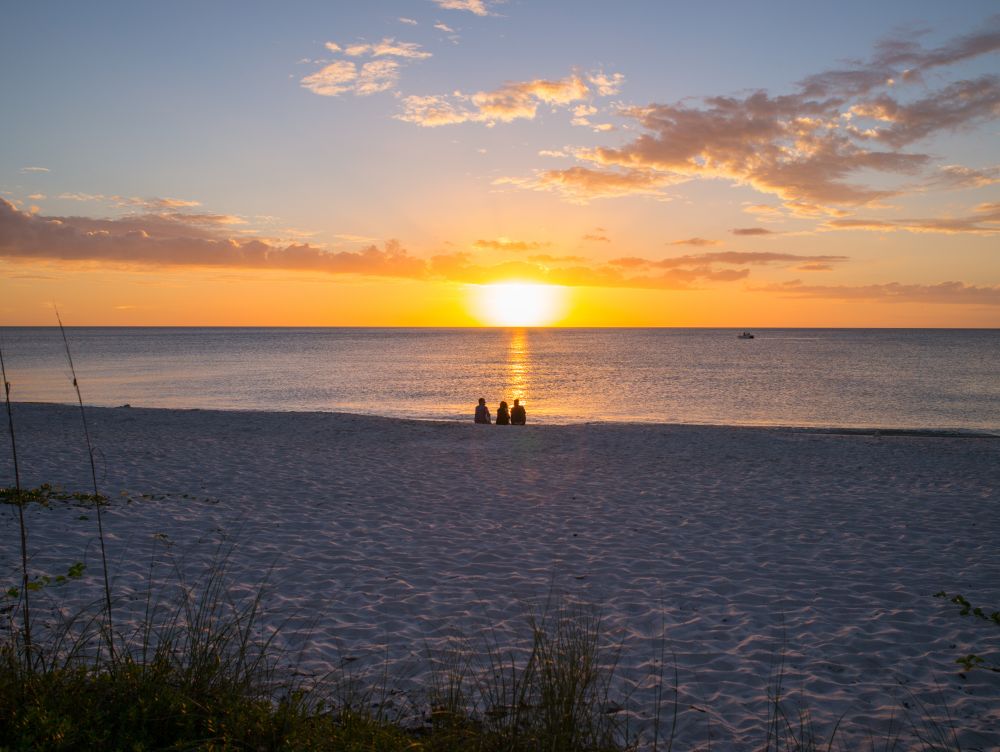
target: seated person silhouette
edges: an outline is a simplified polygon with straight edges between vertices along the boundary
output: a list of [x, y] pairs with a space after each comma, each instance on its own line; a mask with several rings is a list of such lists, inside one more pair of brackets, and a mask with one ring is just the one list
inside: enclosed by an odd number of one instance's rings
[[511, 422], [507, 402], [502, 400], [497, 410], [496, 421], [496, 425], [510, 425]]
[[475, 410], [474, 422], [478, 424], [491, 424], [491, 416], [486, 403], [485, 398], [479, 398], [478, 404]]
[[511, 424], [516, 425], [525, 425], [526, 421], [526, 412], [524, 407], [520, 405], [519, 399], [515, 399], [513, 408], [512, 408], [510, 416]]

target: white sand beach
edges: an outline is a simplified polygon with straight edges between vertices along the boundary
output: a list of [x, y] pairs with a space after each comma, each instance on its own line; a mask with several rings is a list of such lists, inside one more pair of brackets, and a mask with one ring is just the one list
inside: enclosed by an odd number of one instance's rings
[[[934, 592], [959, 593], [988, 612], [1000, 609], [1000, 438], [833, 433], [803, 430], [620, 424], [494, 427], [323, 413], [229, 412], [96, 408], [87, 411], [97, 456], [100, 491], [111, 498], [105, 520], [114, 590], [126, 613], [129, 597], [142, 592], [155, 558], [154, 580], [176, 581], [175, 565], [194, 579], [224, 540], [234, 546], [228, 566], [235, 580], [250, 588], [269, 578], [265, 607], [285, 647], [302, 652], [300, 670], [317, 675], [346, 666], [358, 674], [386, 671], [404, 695], [429, 682], [429, 652], [466, 641], [522, 639], [528, 615], [550, 600], [598, 610], [607, 643], [620, 650], [617, 685], [634, 728], [641, 731], [653, 713], [659, 649], [667, 650], [666, 701], [673, 704], [673, 658], [678, 673], [678, 749], [745, 750], [762, 743], [774, 666], [784, 656], [784, 687], [795, 707], [807, 707], [818, 731], [827, 736], [840, 717], [843, 747], [929, 716], [953, 725], [962, 749], [1000, 749], [1000, 674], [980, 669], [964, 672], [954, 659], [973, 652], [1000, 662], [1000, 626], [966, 615]], [[89, 492], [90, 471], [77, 408], [55, 405], [14, 405], [22, 483]], [[100, 565], [94, 515], [71, 504], [54, 504], [28, 514], [32, 571], [57, 574], [79, 559], [88, 565], [83, 581], [45, 590], [40, 604], [99, 598]], [[19, 562], [15, 509], [4, 507], [0, 559], [3, 582], [17, 582]], [[14, 483], [7, 434], [0, 441], [0, 485]]]

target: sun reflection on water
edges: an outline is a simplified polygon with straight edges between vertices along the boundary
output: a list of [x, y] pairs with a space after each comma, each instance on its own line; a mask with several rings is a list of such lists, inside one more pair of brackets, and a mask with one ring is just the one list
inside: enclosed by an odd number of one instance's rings
[[527, 334], [524, 329], [512, 329], [510, 333], [507, 349], [507, 360], [505, 394], [509, 397], [511, 406], [513, 404], [512, 400], [516, 398], [525, 403], [529, 392], [530, 376], [530, 353]]

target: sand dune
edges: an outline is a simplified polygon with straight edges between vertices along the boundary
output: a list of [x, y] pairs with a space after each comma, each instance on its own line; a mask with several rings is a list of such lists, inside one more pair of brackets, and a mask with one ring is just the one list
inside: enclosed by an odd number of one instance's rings
[[[234, 543], [230, 574], [249, 588], [268, 576], [267, 608], [276, 623], [288, 618], [280, 644], [303, 653], [301, 670], [318, 675], [347, 664], [357, 673], [385, 668], [405, 693], [427, 682], [429, 654], [462, 640], [474, 645], [484, 635], [516, 644], [526, 633], [525, 615], [553, 600], [598, 610], [608, 642], [621, 648], [617, 683], [638, 730], [652, 714], [658, 645], [677, 657], [681, 748], [748, 749], [759, 741], [767, 715], [768, 682], [776, 660], [784, 656], [784, 686], [823, 731], [844, 714], [842, 734], [879, 733], [922, 703], [931, 715], [953, 717], [963, 749], [1000, 748], [1000, 674], [979, 670], [961, 674], [954, 658], [969, 652], [1000, 653], [1000, 630], [985, 621], [959, 617], [955, 606], [932, 595], [939, 590], [961, 594], [992, 611], [1000, 604], [1000, 439], [913, 435], [860, 435], [772, 429], [608, 424], [511, 428], [396, 420], [340, 414], [227, 412], [95, 408], [88, 411], [98, 456], [100, 488], [113, 499], [105, 519], [116, 593], [126, 614], [128, 599], [142, 593], [154, 559], [154, 581], [176, 581], [175, 566], [194, 578], [225, 540]], [[77, 411], [61, 405], [17, 404], [15, 408], [23, 481], [89, 489], [89, 469]], [[93, 514], [69, 504], [30, 510], [32, 569], [56, 573], [78, 559], [89, 564], [85, 581], [45, 594], [54, 604], [97, 597], [100, 567]], [[17, 538], [12, 509], [4, 509], [0, 573], [16, 580]], [[0, 484], [13, 482], [7, 437], [0, 441]]]

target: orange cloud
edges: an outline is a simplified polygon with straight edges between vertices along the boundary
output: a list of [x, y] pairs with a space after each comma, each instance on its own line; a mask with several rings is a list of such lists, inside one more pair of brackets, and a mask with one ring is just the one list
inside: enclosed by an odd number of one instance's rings
[[540, 191], [553, 191], [559, 193], [569, 200], [578, 203], [585, 203], [592, 199], [639, 195], [651, 196], [664, 201], [666, 197], [662, 189], [677, 182], [673, 177], [649, 170], [597, 170], [580, 166], [575, 166], [562, 170], [550, 170], [537, 172], [533, 178], [502, 177], [493, 182], [498, 185], [509, 184]]
[[[77, 217], [47, 217], [20, 212], [10, 203], [0, 199], [0, 255], [8, 257], [55, 259], [69, 261], [94, 261], [131, 265], [218, 267], [253, 269], [318, 271], [335, 274], [361, 274], [417, 278], [426, 277], [426, 263], [409, 255], [394, 241], [388, 241], [383, 251], [371, 246], [358, 252], [333, 253], [305, 244], [278, 245], [258, 239], [236, 239], [219, 233], [226, 221], [190, 221], [189, 217], [173, 214], [132, 216], [114, 220]], [[220, 215], [194, 215], [198, 219]]]
[[730, 230], [731, 233], [738, 236], [765, 236], [767, 235], [780, 234], [775, 231], [759, 227], [752, 227], [748, 228], [735, 228]]
[[852, 115], [888, 124], [883, 127], [856, 128], [855, 135], [884, 142], [898, 149], [938, 131], [965, 128], [977, 122], [995, 118], [1000, 108], [1000, 76], [986, 75], [974, 80], [958, 81], [934, 92], [929, 96], [911, 103], [901, 103], [886, 93], [860, 103], [850, 110]]
[[334, 42], [328, 42], [324, 45], [328, 50], [335, 53], [342, 52], [350, 57], [369, 56], [376, 57], [387, 56], [420, 60], [432, 57], [432, 53], [421, 49], [420, 44], [409, 42], [398, 42], [393, 38], [383, 38], [380, 42], [372, 44], [364, 43], [357, 43], [344, 48]]
[[696, 265], [689, 268], [651, 269], [645, 268], [636, 273], [627, 272], [627, 265], [617, 264], [586, 266], [553, 267], [520, 261], [511, 261], [488, 265], [473, 264], [468, 254], [434, 256], [431, 262], [431, 271], [437, 275], [455, 281], [476, 284], [487, 284], [508, 279], [529, 279], [541, 283], [568, 286], [657, 289], [694, 289], [700, 281], [731, 282], [746, 278], [750, 270], [716, 270], [707, 265]]
[[610, 261], [610, 265], [634, 268], [643, 267], [674, 268], [715, 264], [738, 265], [762, 265], [798, 263], [839, 263], [849, 260], [849, 257], [840, 255], [805, 255], [771, 252], [755, 252], [721, 251], [670, 257], [658, 260], [651, 260], [635, 257], [627, 257]]
[[225, 225], [229, 226], [246, 224], [246, 220], [233, 215], [225, 215], [206, 213], [188, 213], [173, 212], [161, 215], [175, 222], [199, 225]]
[[621, 87], [626, 79], [622, 73], [606, 74], [602, 71], [601, 72], [593, 73], [588, 76], [588, 81], [594, 85], [599, 96], [612, 96], [619, 93]]
[[556, 264], [562, 264], [571, 263], [582, 264], [588, 261], [585, 257], [573, 255], [556, 256], [548, 254], [536, 254], [528, 257], [528, 260], [534, 263], [543, 265]]
[[495, 90], [478, 92], [471, 95], [452, 95], [408, 96], [403, 98], [403, 112], [396, 115], [396, 119], [426, 127], [433, 127], [470, 122], [491, 124], [522, 119], [535, 119], [539, 104], [563, 106], [588, 98], [590, 90], [581, 77], [574, 75], [560, 80], [537, 79], [523, 82], [510, 82]]
[[982, 204], [976, 207], [975, 213], [963, 217], [951, 218], [941, 217], [931, 218], [876, 219], [850, 218], [830, 219], [822, 225], [822, 229], [849, 230], [860, 230], [884, 232], [889, 231], [903, 231], [919, 233], [966, 234], [989, 235], [1000, 233], [1000, 202]]
[[[905, 100], [902, 83], [918, 80], [919, 71], [937, 68], [1000, 49], [1000, 19], [989, 19], [984, 30], [928, 51], [906, 36], [882, 41], [872, 60], [849, 69], [829, 71], [806, 78], [791, 94], [773, 95], [763, 90], [740, 96], [721, 96], [627, 109], [623, 112], [642, 132], [622, 145], [577, 149], [573, 155], [587, 165], [588, 172], [541, 173], [533, 178], [507, 178], [507, 182], [531, 189], [560, 190], [572, 201], [608, 195], [650, 194], [652, 188], [695, 178], [725, 179], [780, 198], [786, 210], [797, 216], [845, 216], [847, 207], [869, 206], [909, 189], [906, 184], [866, 184], [862, 178], [871, 171], [899, 178], [922, 174], [935, 160], [927, 153], [904, 151], [904, 147], [935, 134], [967, 128], [998, 116], [1000, 109], [1000, 77], [993, 75], [948, 83], [912, 101]], [[983, 176], [951, 174], [953, 178], [981, 180]]]
[[698, 237], [693, 237], [686, 239], [672, 241], [668, 244], [673, 245], [688, 245], [698, 247], [714, 246], [722, 244], [720, 241], [706, 239]]
[[823, 263], [811, 262], [809, 263], [802, 264], [795, 268], [802, 271], [832, 271], [833, 267], [829, 264]]
[[[12, 204], [0, 199], [0, 256], [9, 258], [99, 262], [112, 265], [189, 267], [279, 271], [299, 271], [474, 283], [480, 284], [510, 279], [528, 279], [552, 285], [691, 290], [706, 284], [725, 284], [747, 279], [753, 266], [786, 265], [817, 271], [848, 260], [845, 256], [752, 252], [711, 252], [656, 259], [628, 257], [597, 265], [578, 256], [531, 255], [524, 259], [479, 264], [470, 253], [443, 254], [427, 259], [412, 256], [395, 240], [387, 241], [381, 249], [373, 245], [350, 252], [334, 252], [304, 243], [279, 244], [270, 240], [237, 238], [227, 235], [226, 215], [185, 215], [173, 212], [129, 216], [117, 219], [43, 216], [20, 211]], [[936, 285], [906, 285], [895, 283], [855, 287], [805, 285], [797, 280], [783, 284], [749, 288], [788, 296], [921, 301], [936, 303], [1000, 305], [1000, 287], [979, 287], [951, 281]]]
[[1000, 167], [992, 167], [977, 169], [959, 165], [944, 165], [928, 181], [928, 187], [938, 187], [954, 189], [979, 188], [1000, 183]]
[[479, 16], [486, 16], [491, 15], [484, 0], [433, 0], [440, 8], [448, 10], [460, 10], [467, 11]]
[[[133, 215], [117, 219], [42, 216], [19, 211], [12, 203], [0, 199], [0, 257], [97, 262], [117, 266], [163, 266], [315, 272], [480, 283], [516, 278], [554, 284], [660, 289], [691, 289], [701, 281], [726, 282], [747, 278], [749, 269], [716, 269], [712, 264], [765, 263], [751, 253], [743, 257], [706, 255], [651, 262], [641, 260], [630, 271], [626, 263], [593, 264], [580, 257], [537, 254], [524, 259], [478, 264], [469, 253], [444, 254], [425, 259], [412, 256], [393, 239], [379, 249], [374, 244], [355, 252], [334, 252], [304, 243], [280, 244], [272, 240], [239, 238], [224, 233], [228, 226], [215, 218], [226, 215], [178, 215], [174, 213]], [[500, 247], [531, 248], [531, 242], [511, 241]], [[490, 248], [493, 241], [483, 241]]]
[[433, 53], [423, 50], [419, 44], [410, 42], [400, 42], [388, 37], [375, 44], [357, 43], [344, 48], [334, 42], [328, 42], [324, 45], [328, 51], [350, 57], [389, 58], [370, 60], [359, 67], [354, 61], [342, 59], [328, 61], [324, 67], [302, 78], [299, 85], [318, 95], [335, 97], [345, 93], [352, 93], [358, 96], [364, 96], [395, 89], [399, 81], [401, 62], [418, 61], [431, 57]]
[[784, 283], [751, 288], [757, 291], [778, 293], [785, 296], [801, 298], [820, 298], [844, 300], [878, 300], [887, 302], [1000, 306], [1000, 286], [975, 286], [956, 281], [951, 281], [928, 285], [891, 283], [856, 286], [833, 286], [805, 285], [799, 279]]
[[786, 215], [780, 208], [766, 204], [745, 204], [741, 210], [747, 213], [765, 218], [782, 218]]
[[479, 239], [474, 242], [474, 247], [483, 250], [508, 251], [520, 252], [532, 250], [537, 250], [550, 245], [549, 243], [533, 241], [517, 241], [502, 237], [494, 240]]
[[335, 96], [353, 90], [357, 76], [357, 67], [352, 61], [338, 60], [313, 73], [302, 78], [300, 83], [302, 87], [322, 96]]

